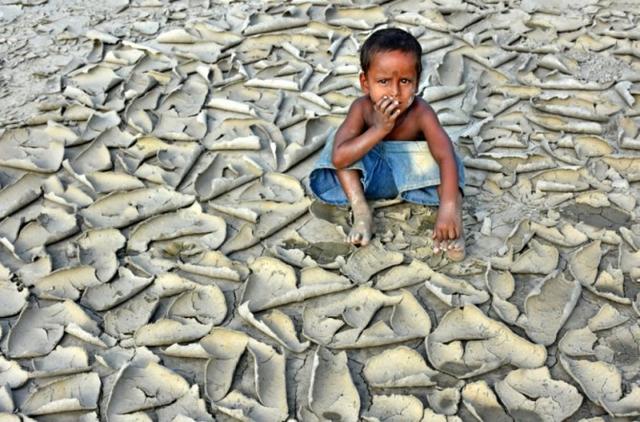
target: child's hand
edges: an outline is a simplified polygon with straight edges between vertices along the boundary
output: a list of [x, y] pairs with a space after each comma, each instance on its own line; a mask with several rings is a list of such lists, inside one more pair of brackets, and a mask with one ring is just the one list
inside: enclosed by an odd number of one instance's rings
[[399, 102], [391, 98], [392, 97], [383, 96], [378, 102], [374, 104], [374, 111], [375, 109], [373, 126], [382, 129], [388, 134], [394, 128], [396, 119], [400, 113]]

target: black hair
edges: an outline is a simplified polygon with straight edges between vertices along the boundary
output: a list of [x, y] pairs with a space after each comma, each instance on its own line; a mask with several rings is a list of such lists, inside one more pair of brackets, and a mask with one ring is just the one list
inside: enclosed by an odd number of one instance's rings
[[372, 33], [363, 44], [360, 51], [360, 62], [362, 70], [366, 75], [374, 55], [381, 52], [392, 51], [400, 51], [414, 54], [416, 61], [416, 72], [419, 79], [422, 69], [421, 59], [422, 53], [422, 49], [416, 38], [407, 31], [397, 28], [387, 28]]

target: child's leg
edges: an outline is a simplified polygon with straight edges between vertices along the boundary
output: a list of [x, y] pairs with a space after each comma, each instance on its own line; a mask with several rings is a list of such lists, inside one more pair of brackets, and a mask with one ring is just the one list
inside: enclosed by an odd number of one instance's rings
[[[444, 210], [439, 208], [438, 212], [455, 212], [460, 229], [459, 237], [457, 238], [434, 243], [434, 252], [438, 252], [442, 250], [446, 251], [447, 257], [453, 261], [460, 261], [464, 259], [465, 255], [465, 245], [464, 230], [462, 218], [462, 196], [459, 189], [458, 192], [455, 206], [455, 210]], [[441, 197], [441, 187], [439, 184], [437, 189], [439, 197]]]
[[341, 185], [350, 203], [354, 216], [352, 228], [348, 236], [348, 240], [351, 244], [364, 246], [369, 243], [372, 233], [372, 216], [364, 192], [360, 177], [360, 171], [356, 170], [343, 170], [336, 170], [336, 174]]

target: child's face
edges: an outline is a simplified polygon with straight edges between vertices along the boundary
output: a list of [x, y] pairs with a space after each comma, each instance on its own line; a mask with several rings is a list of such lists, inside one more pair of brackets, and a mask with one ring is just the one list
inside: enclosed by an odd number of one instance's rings
[[418, 86], [418, 78], [416, 66], [416, 58], [413, 54], [397, 50], [378, 52], [373, 56], [367, 72], [360, 74], [360, 82], [363, 92], [368, 95], [373, 103], [377, 103], [384, 96], [390, 97], [398, 101], [401, 112], [403, 112], [413, 103]]

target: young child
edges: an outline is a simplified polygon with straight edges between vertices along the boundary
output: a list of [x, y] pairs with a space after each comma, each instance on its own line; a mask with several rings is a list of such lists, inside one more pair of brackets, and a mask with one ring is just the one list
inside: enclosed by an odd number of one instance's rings
[[348, 238], [354, 245], [367, 245], [372, 235], [372, 215], [366, 199], [396, 198], [399, 194], [406, 201], [426, 205], [439, 205], [433, 236], [435, 254], [445, 250], [450, 260], [458, 261], [464, 259], [464, 240], [461, 210], [461, 189], [464, 185], [464, 171], [460, 160], [455, 154], [450, 139], [440, 124], [435, 112], [422, 98], [416, 97], [421, 71], [421, 46], [412, 35], [402, 29], [390, 28], [374, 32], [361, 47], [360, 58], [362, 70], [358, 78], [364, 95], [353, 102], [344, 121], [334, 135], [333, 142], [328, 142], [310, 176], [310, 189], [320, 200], [335, 205], [352, 205], [353, 225]]

